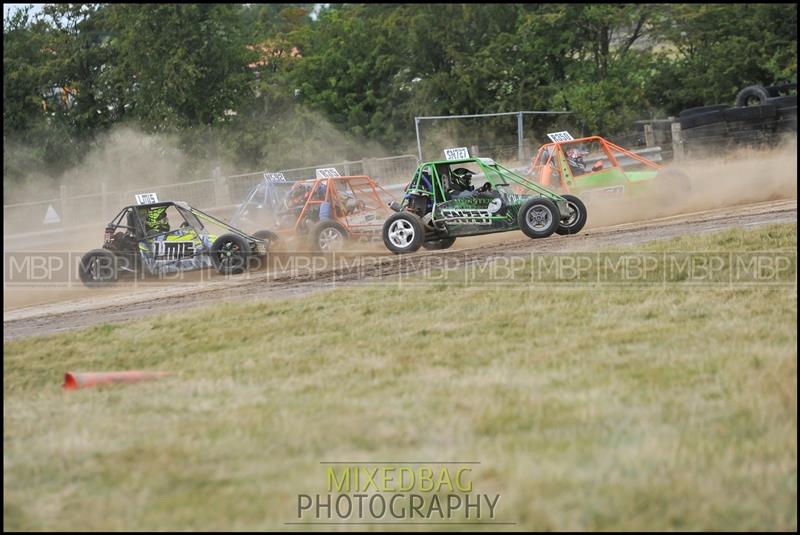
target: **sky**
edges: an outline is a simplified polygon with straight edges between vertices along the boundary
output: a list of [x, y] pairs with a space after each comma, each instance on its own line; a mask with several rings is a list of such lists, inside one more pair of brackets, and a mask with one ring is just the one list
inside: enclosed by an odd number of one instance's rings
[[3, 15], [4, 19], [12, 13], [17, 10], [26, 6], [32, 5], [35, 6], [33, 12], [39, 11], [44, 4], [9, 4], [3, 3]]
[[[10, 15], [13, 12], [21, 8], [26, 6], [31, 5], [35, 6], [33, 12], [39, 11], [44, 4], [7, 4], [3, 3], [3, 15], [4, 19]], [[311, 18], [316, 20], [317, 13], [322, 6], [327, 6], [330, 4], [316, 4], [314, 9], [311, 14]]]

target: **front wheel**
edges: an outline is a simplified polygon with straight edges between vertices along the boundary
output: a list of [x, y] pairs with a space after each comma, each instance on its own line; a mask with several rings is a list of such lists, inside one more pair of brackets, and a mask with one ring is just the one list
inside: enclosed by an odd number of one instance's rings
[[118, 264], [116, 255], [105, 249], [95, 249], [85, 254], [81, 259], [79, 267], [79, 279], [89, 288], [107, 286], [116, 282], [118, 278]]
[[546, 198], [542, 197], [528, 200], [522, 206], [518, 213], [518, 224], [523, 233], [529, 237], [535, 239], [547, 237], [551, 235], [557, 230], [559, 223], [559, 210], [553, 202]]
[[395, 254], [403, 254], [417, 251], [425, 241], [425, 230], [421, 219], [416, 215], [410, 212], [399, 212], [392, 215], [384, 222], [383, 229], [383, 240], [387, 248]]
[[225, 234], [217, 238], [214, 243], [211, 250], [213, 263], [218, 272], [226, 275], [243, 273], [248, 264], [248, 258], [250, 255], [250, 250], [248, 245], [243, 238], [234, 234]]
[[569, 211], [569, 215], [567, 219], [559, 222], [556, 233], [560, 235], [566, 235], [577, 234], [585, 226], [587, 219], [587, 212], [584, 203], [577, 197], [569, 194], [561, 195], [566, 199]]

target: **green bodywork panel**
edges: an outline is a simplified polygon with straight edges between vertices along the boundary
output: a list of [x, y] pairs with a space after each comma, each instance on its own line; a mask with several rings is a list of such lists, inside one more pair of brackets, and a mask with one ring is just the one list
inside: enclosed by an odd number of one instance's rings
[[658, 173], [655, 171], [632, 171], [624, 173], [631, 182], [635, 182], [648, 181], [654, 179]]
[[[659, 172], [646, 170], [638, 171], [625, 171], [619, 167], [609, 167], [599, 171], [579, 175], [575, 176], [564, 158], [559, 157], [561, 174], [566, 178], [566, 183], [574, 194], [599, 193], [605, 196], [618, 196], [635, 194], [646, 189], [646, 184], [653, 180]], [[611, 193], [613, 195], [605, 195]]]
[[581, 175], [572, 178], [571, 183], [568, 179], [568, 183], [572, 189], [579, 191], [582, 189], [587, 189], [622, 184], [628, 182], [626, 175], [621, 169], [615, 168], [610, 169], [586, 175]]

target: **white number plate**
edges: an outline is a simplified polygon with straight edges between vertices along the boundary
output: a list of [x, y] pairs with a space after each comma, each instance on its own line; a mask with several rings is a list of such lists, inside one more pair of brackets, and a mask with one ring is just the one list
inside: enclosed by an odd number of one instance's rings
[[321, 168], [316, 170], [316, 178], [328, 178], [337, 177], [341, 176], [335, 168]]
[[444, 154], [447, 161], [454, 160], [466, 159], [470, 157], [467, 147], [459, 147], [457, 148], [449, 148], [444, 150]]
[[547, 133], [548, 138], [552, 141], [558, 143], [556, 142], [570, 141], [574, 139], [568, 131], [561, 131], [563, 132]]
[[135, 195], [137, 205], [159, 203], [156, 193], [144, 193]]
[[273, 173], [266, 173], [266, 171], [263, 175], [266, 180], [270, 182], [285, 182], [286, 180], [285, 176], [281, 172]]

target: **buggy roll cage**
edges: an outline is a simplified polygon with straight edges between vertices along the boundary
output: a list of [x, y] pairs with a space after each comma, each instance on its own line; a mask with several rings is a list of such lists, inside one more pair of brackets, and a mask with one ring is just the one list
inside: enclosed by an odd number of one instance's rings
[[242, 216], [246, 208], [251, 202], [265, 182], [271, 185], [267, 189], [266, 187], [264, 194], [264, 202], [268, 201], [277, 204], [282, 200], [278, 195], [274, 188], [279, 186], [276, 184], [285, 185], [292, 187], [299, 182], [303, 182], [303, 180], [270, 181], [265, 178], [254, 185], [249, 192], [246, 198], [237, 209], [230, 220], [235, 222]]
[[[121, 228], [134, 231], [134, 234], [138, 234], [137, 240], [153, 239], [173, 232], [178, 229], [171, 229], [167, 231], [148, 235], [138, 209], [144, 208], [149, 209], [162, 206], [166, 208], [174, 205], [186, 222], [191, 222], [192, 218], [196, 220], [199, 227], [194, 230], [206, 231], [202, 221], [217, 225], [238, 236], [248, 240], [259, 240], [243, 232], [215, 217], [189, 205], [181, 201], [165, 201], [163, 202], [137, 205], [129, 205], [121, 209], [119, 213], [115, 216], [107, 226], [107, 230]], [[127, 218], [126, 225], [121, 224], [123, 217]]]
[[[628, 157], [644, 165], [657, 170], [663, 169], [663, 166], [642, 157], [599, 136], [590, 136], [584, 138], [548, 143], [540, 147], [529, 169], [532, 176], [541, 176], [541, 183], [549, 185], [552, 169], [555, 165], [554, 160], [558, 154], [564, 154], [564, 146], [569, 145], [594, 142], [598, 142], [605, 153], [612, 167], [621, 167], [614, 152]], [[591, 172], [580, 176], [591, 175]]]
[[[381, 200], [379, 191], [387, 197], [391, 199], [392, 197], [388, 192], [368, 176], [364, 175], [354, 175], [352, 176], [324, 177], [301, 181], [296, 181], [295, 184], [303, 183], [312, 185], [310, 190], [304, 202], [303, 207], [294, 224], [293, 230], [297, 231], [309, 210], [310, 206], [320, 206], [325, 203], [329, 203], [334, 214], [333, 220], [343, 220], [346, 227], [357, 227], [366, 225], [353, 225], [347, 222], [347, 216], [339, 217], [336, 213], [337, 208], [332, 199], [345, 197], [344, 192], [340, 195], [337, 191], [336, 182], [346, 182], [352, 187], [354, 180], [361, 181], [370, 187], [368, 189], [376, 199]], [[380, 201], [379, 206], [387, 213], [391, 213], [391, 210]], [[324, 195], [319, 195], [320, 190], [324, 185]]]
[[[561, 196], [509, 169], [489, 158], [469, 158], [457, 160], [431, 161], [419, 165], [415, 174], [405, 192], [429, 197], [433, 193], [434, 209], [437, 204], [449, 201], [443, 188], [440, 170], [445, 166], [455, 166], [461, 164], [475, 163], [483, 171], [482, 175], [491, 183], [493, 187], [507, 185], [509, 181], [522, 188], [534, 191], [544, 197], [554, 200], [564, 200]], [[422, 172], [428, 167], [434, 172], [431, 176], [433, 191], [424, 187]], [[473, 176], [480, 177], [481, 173]]]

